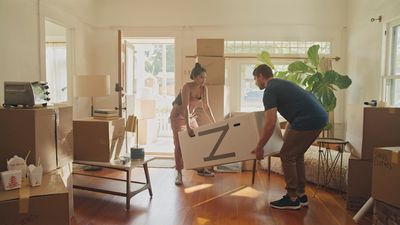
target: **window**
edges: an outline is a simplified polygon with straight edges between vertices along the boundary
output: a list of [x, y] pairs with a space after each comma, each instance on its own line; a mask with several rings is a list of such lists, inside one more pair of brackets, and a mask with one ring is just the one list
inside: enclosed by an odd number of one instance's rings
[[384, 80], [384, 97], [385, 101], [394, 106], [400, 106], [400, 19], [392, 22], [388, 24], [386, 44], [386, 51], [385, 70], [383, 78]]
[[67, 30], [66, 28], [46, 20], [45, 23], [45, 42], [46, 76], [46, 80], [48, 84], [49, 88], [50, 96], [50, 103], [57, 103], [68, 102], [68, 85], [67, 60], [67, 49], [66, 34]]
[[[230, 101], [230, 111], [236, 111], [247, 112], [264, 110], [262, 101], [263, 93], [255, 84], [252, 73], [256, 65], [260, 63], [256, 58], [252, 59], [246, 58], [248, 57], [240, 58], [228, 59], [227, 58], [228, 80], [230, 87], [230, 91], [229, 91], [232, 101]], [[261, 51], [268, 51], [272, 57], [279, 55], [282, 59], [273, 59], [275, 70], [280, 71], [285, 70], [291, 62], [290, 56], [305, 56], [309, 47], [315, 44], [320, 44], [320, 54], [326, 55], [330, 55], [331, 51], [331, 42], [300, 41], [225, 41], [225, 55], [238, 56], [242, 55], [251, 56], [261, 53]], [[235, 91], [240, 89], [240, 92]], [[287, 57], [288, 59], [283, 59]]]
[[331, 42], [301, 41], [225, 41], [225, 54], [229, 55], [252, 54], [257, 54], [263, 51], [268, 51], [272, 55], [306, 55], [308, 48], [315, 44], [319, 44], [320, 48], [319, 53], [325, 55], [331, 54]]

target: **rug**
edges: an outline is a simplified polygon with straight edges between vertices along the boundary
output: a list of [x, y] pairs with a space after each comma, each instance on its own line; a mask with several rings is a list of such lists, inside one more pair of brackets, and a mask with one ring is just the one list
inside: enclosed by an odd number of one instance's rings
[[149, 168], [175, 168], [175, 162], [174, 158], [156, 158], [147, 163]]

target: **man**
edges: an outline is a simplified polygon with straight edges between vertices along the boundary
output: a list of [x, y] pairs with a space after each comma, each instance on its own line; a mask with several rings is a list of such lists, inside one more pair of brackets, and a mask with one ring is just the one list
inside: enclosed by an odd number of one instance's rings
[[261, 90], [265, 89], [263, 98], [263, 102], [265, 110], [265, 124], [260, 138], [255, 149], [251, 152], [256, 154], [256, 158], [260, 160], [263, 158], [263, 148], [270, 138], [274, 130], [277, 118], [277, 111], [289, 122], [284, 135], [284, 142], [280, 154], [286, 185], [287, 194], [281, 199], [276, 201], [270, 202], [271, 207], [279, 209], [299, 209], [303, 206], [308, 206], [308, 199], [305, 193], [305, 177], [304, 154], [320, 133], [328, 121], [328, 116], [322, 105], [312, 94], [293, 83], [281, 79], [273, 78], [273, 74], [271, 68], [263, 64], [254, 69], [253, 74], [256, 84]]

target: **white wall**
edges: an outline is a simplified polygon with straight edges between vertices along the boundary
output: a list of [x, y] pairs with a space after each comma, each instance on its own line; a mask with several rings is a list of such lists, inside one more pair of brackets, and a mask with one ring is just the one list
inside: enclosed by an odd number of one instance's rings
[[96, 0], [96, 19], [98, 26], [205, 26], [236, 25], [295, 24], [299, 24], [333, 25], [342, 24], [346, 21], [345, 7], [346, 1], [342, 0], [282, 0], [278, 1], [274, 0], [251, 0], [247, 1], [239, 0], [206, 0], [198, 1], [176, 0], [121, 0], [117, 1], [109, 0]]
[[[3, 82], [12, 80], [17, 81], [33, 81], [45, 79], [45, 64], [44, 45], [45, 37], [44, 26], [46, 18], [68, 29], [67, 42], [71, 45], [69, 59], [72, 65], [68, 69], [69, 76], [73, 76], [76, 74], [88, 74], [95, 71], [93, 60], [94, 56], [91, 38], [93, 28], [86, 21], [94, 17], [89, 13], [92, 12], [92, 0], [85, 0], [83, 4], [78, 4], [78, 0], [69, 1], [61, 0], [0, 0], [0, 34], [0, 102], [3, 102], [4, 96]], [[87, 98], [80, 101], [84, 107], [74, 106], [74, 116], [79, 116], [89, 115], [89, 102]], [[69, 89], [72, 99], [72, 81]]]
[[[384, 28], [386, 23], [392, 19], [400, 16], [400, 1], [396, 0], [350, 0], [348, 4], [349, 17], [347, 31], [348, 35], [347, 56], [348, 59], [347, 70], [353, 81], [353, 83], [348, 90], [346, 99], [349, 106], [346, 112], [346, 119], [349, 120], [353, 116], [352, 108], [362, 107], [364, 101], [369, 101], [372, 99], [379, 99], [382, 89], [381, 81], [382, 51], [383, 47], [382, 44], [384, 37]], [[371, 22], [370, 18], [376, 18], [381, 15], [383, 18], [383, 22]]]
[[4, 94], [3, 81], [22, 81], [39, 80], [40, 75], [39, 58], [39, 46], [38, 13], [38, 5], [36, 0], [1, 0], [0, 3], [0, 84], [0, 103], [4, 103]]

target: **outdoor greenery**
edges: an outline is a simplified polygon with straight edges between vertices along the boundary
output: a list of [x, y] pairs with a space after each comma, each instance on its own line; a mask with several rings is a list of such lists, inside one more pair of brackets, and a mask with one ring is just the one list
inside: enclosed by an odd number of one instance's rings
[[[333, 70], [327, 70], [324, 66], [324, 61], [327, 60], [323, 57], [320, 57], [319, 53], [320, 45], [312, 45], [307, 52], [307, 58], [303, 61], [296, 61], [290, 64], [286, 71], [275, 71], [274, 76], [275, 77], [287, 80], [302, 86], [307, 90], [314, 94], [321, 103], [327, 112], [335, 110], [337, 99], [334, 92], [338, 89], [346, 89], [351, 85], [352, 81], [347, 75], [343, 75]], [[258, 55], [258, 60], [268, 65], [274, 70], [274, 66], [272, 63], [270, 55], [268, 52], [264, 51]]]

